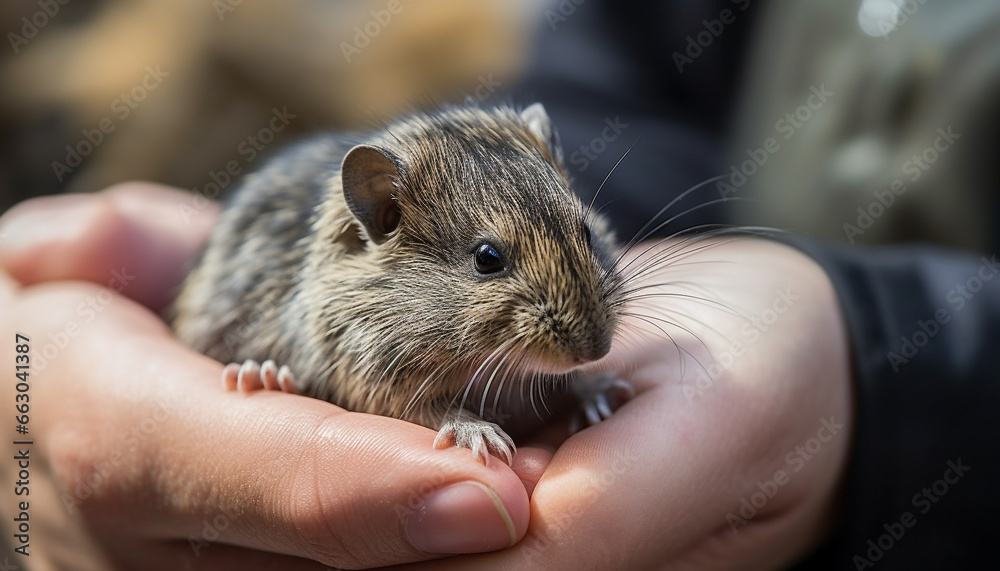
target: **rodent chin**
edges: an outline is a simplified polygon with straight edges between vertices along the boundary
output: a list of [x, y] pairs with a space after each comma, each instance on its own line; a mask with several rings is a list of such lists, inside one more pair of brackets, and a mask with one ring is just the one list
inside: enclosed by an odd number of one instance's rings
[[526, 368], [531, 371], [544, 374], [559, 375], [567, 374], [592, 361], [581, 361], [568, 356], [562, 359], [556, 358], [549, 356], [541, 357], [533, 356], [526, 359]]

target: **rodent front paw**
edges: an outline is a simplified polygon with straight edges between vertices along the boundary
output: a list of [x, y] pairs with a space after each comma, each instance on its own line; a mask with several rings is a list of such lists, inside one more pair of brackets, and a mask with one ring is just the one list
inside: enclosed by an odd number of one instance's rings
[[574, 434], [587, 427], [595, 425], [609, 418], [617, 408], [635, 396], [635, 389], [626, 381], [621, 379], [614, 375], [607, 374], [592, 378], [579, 381], [575, 384], [574, 389], [581, 401], [581, 410], [572, 419], [570, 427], [570, 434]]
[[453, 444], [457, 446], [470, 449], [477, 460], [485, 465], [489, 454], [496, 456], [511, 466], [513, 453], [516, 449], [514, 442], [498, 425], [481, 419], [466, 411], [462, 411], [459, 415], [446, 421], [441, 428], [433, 444], [435, 449], [443, 449]]
[[273, 360], [266, 360], [262, 365], [253, 360], [246, 360], [243, 364], [231, 363], [224, 368], [221, 379], [223, 387], [229, 391], [239, 390], [242, 394], [248, 394], [254, 391], [263, 389], [270, 390], [278, 390], [292, 394], [296, 393], [294, 378], [289, 367], [285, 366], [278, 367]]

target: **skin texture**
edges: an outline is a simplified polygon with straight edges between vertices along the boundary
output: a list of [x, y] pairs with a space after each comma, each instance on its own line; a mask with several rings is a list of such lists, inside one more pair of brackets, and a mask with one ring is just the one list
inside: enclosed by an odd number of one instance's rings
[[[679, 256], [645, 274], [649, 284], [669, 284], [643, 292], [666, 294], [637, 301], [608, 357], [594, 369], [615, 371], [634, 384], [638, 394], [606, 421], [565, 439], [559, 426], [540, 439], [547, 447], [519, 447], [513, 471], [494, 459], [482, 467], [463, 449], [432, 450], [434, 431], [394, 419], [347, 412], [325, 402], [276, 392], [226, 393], [217, 384], [222, 366], [180, 345], [148, 307], [163, 308], [213, 221], [216, 207], [208, 204], [189, 225], [170, 214], [191, 197], [146, 185], [130, 185], [95, 196], [43, 199], [18, 207], [0, 219], [1, 304], [0, 331], [11, 341], [15, 331], [31, 334], [36, 351], [65, 326], [80, 302], [103, 291], [113, 268], [126, 267], [137, 277], [89, 322], [32, 381], [32, 560], [39, 568], [148, 569], [322, 568], [292, 555], [350, 568], [413, 562], [435, 557], [406, 541], [435, 539], [441, 551], [489, 551], [506, 546], [506, 526], [488, 498], [474, 507], [481, 483], [501, 499], [519, 544], [487, 555], [466, 555], [414, 567], [431, 569], [726, 568], [762, 569], [783, 566], [803, 555], [837, 524], [837, 496], [850, 447], [852, 407], [844, 326], [828, 279], [812, 261], [786, 246], [759, 240], [720, 241]], [[473, 546], [460, 535], [470, 524], [431, 534], [409, 529], [410, 520], [392, 509], [411, 500], [430, 509], [452, 501], [499, 526], [498, 542]], [[71, 515], [59, 499], [117, 450], [123, 457]], [[203, 534], [204, 521], [235, 513], [216, 543], [195, 554], [186, 538]], [[764, 488], [773, 492], [735, 532], [727, 518]], [[133, 450], [118, 438], [148, 419], [154, 422]], [[412, 499], [415, 489], [429, 496], [451, 483], [474, 481], [437, 498]], [[825, 438], [806, 460], [796, 451], [820, 435]], [[0, 367], [13, 369], [12, 341], [0, 354]], [[2, 463], [4, 486], [13, 486], [11, 463]], [[4, 383], [1, 398], [13, 403], [13, 386]], [[825, 419], [843, 427], [821, 433]], [[715, 380], [697, 382], [707, 368]]]

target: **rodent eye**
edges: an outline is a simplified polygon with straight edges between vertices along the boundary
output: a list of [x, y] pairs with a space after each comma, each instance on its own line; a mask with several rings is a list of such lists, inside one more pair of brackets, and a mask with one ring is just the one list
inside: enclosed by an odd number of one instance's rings
[[503, 270], [505, 266], [504, 261], [495, 247], [488, 243], [482, 243], [476, 250], [474, 258], [476, 270], [481, 274], [491, 274]]
[[583, 230], [585, 241], [588, 244], [592, 244], [592, 236], [591, 231], [588, 225], [587, 224], [583, 224]]

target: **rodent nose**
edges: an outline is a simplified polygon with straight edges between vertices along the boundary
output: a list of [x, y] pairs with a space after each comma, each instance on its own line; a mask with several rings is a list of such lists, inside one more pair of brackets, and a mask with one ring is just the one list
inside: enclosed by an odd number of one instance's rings
[[574, 355], [577, 361], [581, 363], [595, 361], [603, 357], [609, 353], [611, 348], [612, 339], [610, 334], [598, 334], [587, 341], [579, 345]]

